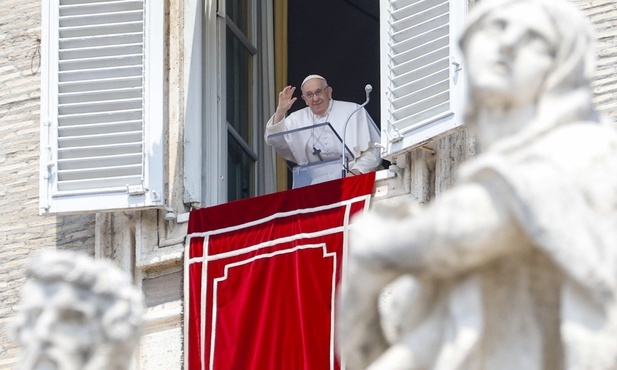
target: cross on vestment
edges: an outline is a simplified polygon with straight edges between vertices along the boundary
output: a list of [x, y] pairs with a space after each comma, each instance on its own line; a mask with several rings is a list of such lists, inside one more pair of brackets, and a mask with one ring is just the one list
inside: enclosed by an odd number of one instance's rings
[[320, 153], [323, 152], [319, 149], [318, 149], [314, 146], [313, 145], [313, 150], [312, 154], [318, 157], [320, 161], [323, 161], [323, 159]]

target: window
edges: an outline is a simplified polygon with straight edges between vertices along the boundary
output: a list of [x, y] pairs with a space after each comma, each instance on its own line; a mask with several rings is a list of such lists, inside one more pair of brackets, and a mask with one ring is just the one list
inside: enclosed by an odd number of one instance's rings
[[[188, 11], [185, 15], [185, 28], [187, 73], [185, 89], [187, 96], [185, 143], [185, 202], [207, 206], [275, 191], [271, 149], [263, 144], [263, 127], [275, 108], [276, 93], [273, 88], [273, 2], [266, 0], [220, 0], [216, 1], [184, 0]], [[464, 80], [456, 38], [467, 10], [467, 0], [393, 0], [380, 2], [380, 120], [386, 159], [434, 139], [461, 125], [463, 114]], [[352, 30], [354, 26], [341, 19], [340, 30]], [[316, 69], [321, 58], [312, 58], [312, 53], [308, 58]], [[288, 27], [306, 27], [303, 23]], [[323, 43], [326, 55], [328, 43]]]
[[255, 182], [255, 167], [258, 158], [252, 144], [254, 136], [258, 130], [256, 126], [255, 113], [255, 101], [254, 97], [256, 89], [254, 85], [256, 57], [258, 49], [254, 41], [257, 30], [252, 16], [254, 7], [256, 2], [249, 0], [226, 1], [225, 57], [226, 81], [225, 87], [227, 127], [228, 133], [227, 148], [228, 160], [227, 195], [228, 201], [250, 197], [256, 195]]
[[112, 209], [162, 206], [164, 194], [162, 137], [163, 77], [163, 2], [145, 2], [141, 0], [131, 0], [115, 2], [90, 0], [52, 0], [43, 2], [42, 22], [41, 168], [40, 183], [40, 213], [49, 213], [108, 210]]
[[[188, 61], [186, 82], [187, 106], [185, 122], [185, 203], [207, 206], [263, 194], [273, 191], [275, 178], [273, 157], [263, 139], [265, 125], [274, 107], [274, 98], [272, 70], [272, 33], [273, 15], [271, 0], [223, 0], [207, 2], [196, 0], [186, 0], [185, 29], [194, 30], [189, 34], [185, 33], [185, 57]], [[201, 81], [202, 85], [197, 87], [194, 81]], [[206, 14], [205, 19], [201, 23], [201, 14]]]
[[386, 157], [394, 157], [398, 153], [423, 144], [444, 134], [463, 123], [463, 104], [465, 83], [462, 71], [461, 58], [457, 45], [457, 38], [466, 12], [467, 0], [394, 0], [381, 2], [381, 85], [382, 89], [381, 108], [382, 143], [386, 148]]

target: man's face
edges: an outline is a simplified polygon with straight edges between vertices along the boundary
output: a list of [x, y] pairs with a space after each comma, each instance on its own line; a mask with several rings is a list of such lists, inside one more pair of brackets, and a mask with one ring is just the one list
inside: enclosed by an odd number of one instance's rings
[[509, 5], [499, 9], [486, 16], [470, 37], [465, 48], [470, 86], [475, 97], [487, 105], [499, 105], [518, 106], [532, 103], [537, 97], [554, 60], [554, 46], [557, 41], [557, 34], [545, 12], [539, 5], [528, 1], [522, 3]]
[[326, 85], [326, 81], [316, 78], [315, 79], [311, 79], [304, 83], [302, 87], [302, 98], [310, 108], [315, 115], [322, 116], [326, 113], [331, 100], [332, 89]]
[[34, 281], [26, 284], [22, 298], [22, 313], [26, 315], [19, 332], [19, 339], [22, 349], [22, 368], [27, 369], [50, 370], [56, 369], [69, 370], [83, 369], [96, 350], [97, 344], [101, 344], [103, 340], [103, 331], [100, 325], [100, 319], [97, 314], [95, 297], [89, 292], [65, 282], [59, 282], [43, 283]]

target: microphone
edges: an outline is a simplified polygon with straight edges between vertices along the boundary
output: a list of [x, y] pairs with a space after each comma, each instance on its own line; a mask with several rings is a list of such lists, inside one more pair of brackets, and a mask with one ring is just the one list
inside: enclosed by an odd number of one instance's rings
[[370, 99], [370, 94], [372, 90], [372, 86], [369, 84], [368, 83], [365, 87], [366, 97], [367, 104]]
[[346, 177], [347, 168], [348, 162], [346, 154], [346, 133], [347, 125], [350, 119], [356, 112], [362, 108], [367, 105], [370, 100], [370, 93], [372, 90], [372, 86], [369, 84], [365, 85], [366, 101], [362, 104], [350, 114], [345, 122], [344, 126], [343, 137], [343, 143], [341, 163], [342, 169], [342, 178]]

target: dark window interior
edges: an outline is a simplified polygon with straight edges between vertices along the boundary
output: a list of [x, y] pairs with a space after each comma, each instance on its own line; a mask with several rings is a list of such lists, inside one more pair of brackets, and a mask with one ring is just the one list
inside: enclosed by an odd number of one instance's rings
[[315, 0], [307, 1], [289, 0], [288, 5], [288, 83], [297, 87], [296, 95], [298, 99], [291, 111], [307, 106], [300, 98], [299, 85], [306, 76], [313, 73], [322, 75], [328, 80], [328, 84], [333, 87], [333, 99], [351, 101], [362, 105], [366, 98], [364, 86], [371, 83], [373, 89], [370, 101], [366, 108], [373, 119], [380, 127], [379, 112], [380, 103], [379, 56], [379, 0]]

